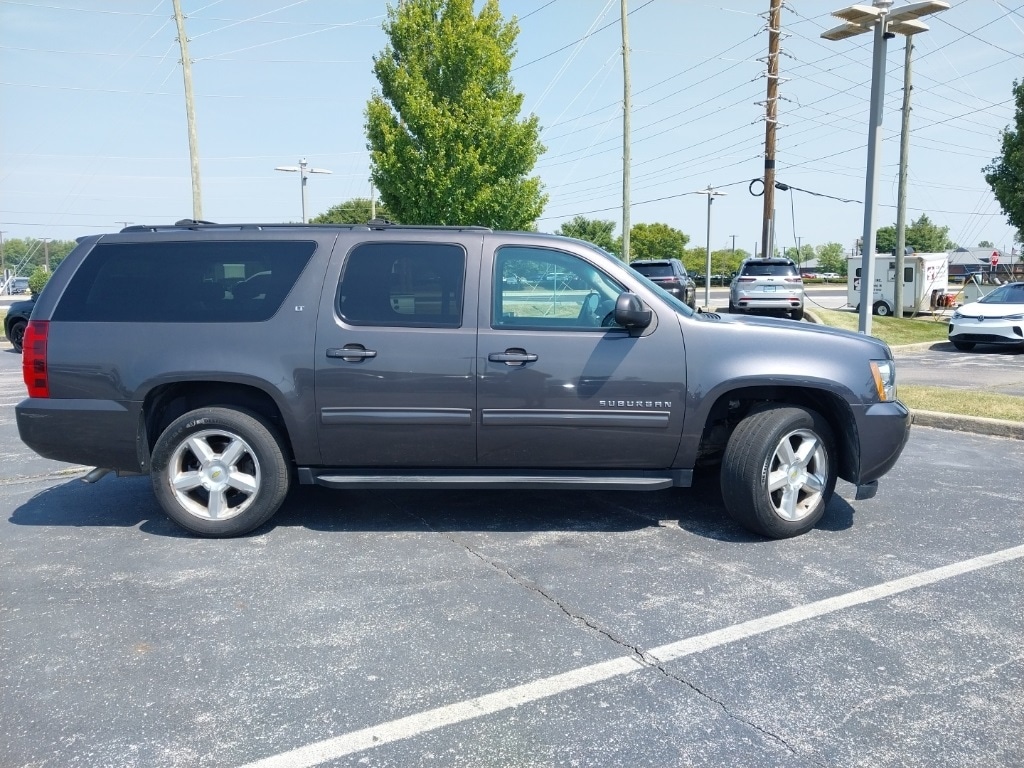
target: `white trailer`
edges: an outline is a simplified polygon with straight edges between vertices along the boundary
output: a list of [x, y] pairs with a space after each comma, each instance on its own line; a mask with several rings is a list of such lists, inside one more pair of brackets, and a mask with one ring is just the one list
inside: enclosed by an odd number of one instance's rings
[[[948, 256], [944, 253], [915, 253], [904, 256], [903, 283], [903, 311], [915, 312], [944, 305], [946, 294], [948, 290]], [[875, 262], [872, 313], [879, 316], [892, 316], [894, 309], [894, 291], [896, 276], [895, 256], [875, 254]], [[848, 258], [848, 304], [858, 308], [861, 300], [861, 256]]]

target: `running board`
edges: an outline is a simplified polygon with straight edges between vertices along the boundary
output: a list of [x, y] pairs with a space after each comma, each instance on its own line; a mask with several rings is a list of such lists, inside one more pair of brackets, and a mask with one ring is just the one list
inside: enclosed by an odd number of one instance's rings
[[585, 490], [658, 490], [673, 487], [689, 487], [692, 482], [692, 470], [678, 470], [622, 472], [613, 474], [594, 472], [506, 472], [502, 473], [443, 471], [422, 473], [375, 471], [341, 471], [299, 467], [298, 472], [299, 482], [333, 488], [360, 489], [389, 488], [417, 489], [497, 489], [564, 490], [569, 488]]

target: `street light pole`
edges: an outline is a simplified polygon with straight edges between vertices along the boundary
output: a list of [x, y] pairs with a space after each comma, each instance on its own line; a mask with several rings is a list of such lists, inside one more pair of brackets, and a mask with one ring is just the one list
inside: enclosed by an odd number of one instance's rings
[[725, 196], [727, 193], [714, 190], [710, 185], [704, 190], [699, 191], [694, 194], [702, 194], [707, 196], [707, 243], [706, 250], [705, 281], [705, 287], [704, 308], [710, 308], [711, 255], [711, 207], [714, 197], [719, 196]]
[[929, 29], [918, 18], [950, 8], [949, 3], [939, 0], [926, 0], [904, 6], [890, 12], [894, 0], [873, 0], [873, 6], [855, 5], [835, 11], [832, 15], [844, 20], [845, 24], [822, 33], [821, 37], [835, 42], [873, 30], [874, 36], [867, 164], [865, 184], [864, 226], [861, 242], [862, 249], [859, 321], [858, 330], [870, 336], [874, 298], [875, 248], [875, 200], [881, 143], [882, 116], [884, 96], [886, 41], [897, 34], [910, 35]]
[[307, 223], [307, 179], [309, 174], [332, 174], [331, 170], [316, 168], [308, 168], [308, 162], [306, 158], [301, 158], [299, 162], [299, 166], [283, 166], [275, 167], [276, 171], [295, 172], [300, 173], [301, 195], [302, 221], [303, 224]]

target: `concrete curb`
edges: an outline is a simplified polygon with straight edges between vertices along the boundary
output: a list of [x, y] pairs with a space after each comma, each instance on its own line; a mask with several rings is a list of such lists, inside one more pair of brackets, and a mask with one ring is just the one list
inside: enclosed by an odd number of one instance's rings
[[1015, 422], [986, 418], [919, 410], [912, 410], [912, 421], [914, 425], [944, 429], [948, 430], [1003, 437], [1020, 440], [1024, 440], [1024, 422]]

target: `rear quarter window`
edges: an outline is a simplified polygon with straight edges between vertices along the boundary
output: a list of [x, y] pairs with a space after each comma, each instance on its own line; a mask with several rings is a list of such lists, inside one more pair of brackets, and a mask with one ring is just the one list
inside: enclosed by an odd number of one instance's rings
[[277, 311], [316, 249], [314, 241], [191, 241], [187, 242], [99, 243], [87, 256], [71, 280], [53, 314], [53, 320], [85, 322], [165, 322], [188, 323], [217, 322], [256, 322], [268, 320]]

